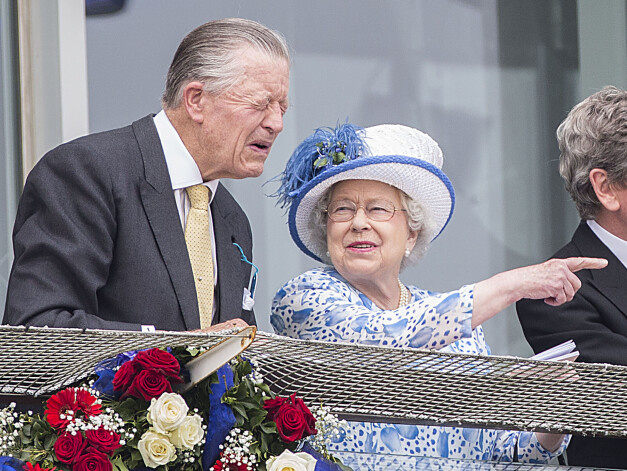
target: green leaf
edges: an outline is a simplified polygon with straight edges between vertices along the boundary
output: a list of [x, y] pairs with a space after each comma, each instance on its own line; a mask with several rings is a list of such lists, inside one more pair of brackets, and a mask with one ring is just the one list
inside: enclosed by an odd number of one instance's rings
[[321, 168], [327, 165], [328, 163], [328, 158], [326, 157], [319, 157], [321, 158], [317, 158], [314, 162], [314, 168]]
[[44, 449], [49, 451], [52, 450], [53, 446], [56, 441], [57, 437], [54, 435], [47, 435], [44, 440]]
[[198, 355], [200, 352], [200, 351], [198, 348], [190, 347], [188, 349], [187, 347], [187, 352], [192, 356], [194, 357]]
[[240, 378], [241, 378], [248, 375], [252, 372], [252, 368], [251, 364], [247, 361], [241, 361], [238, 365], [240, 369]]
[[260, 406], [258, 401], [257, 401], [252, 398], [245, 397], [238, 402], [239, 405], [241, 405], [247, 409], [253, 409], [258, 410]]
[[266, 417], [266, 414], [256, 413], [251, 413], [249, 419], [249, 423], [251, 428], [253, 429], [258, 426], [263, 422]]
[[335, 164], [338, 164], [344, 161], [346, 157], [345, 153], [343, 152], [335, 152], [331, 155], [333, 155], [333, 160]]
[[113, 467], [113, 471], [129, 471], [129, 468], [125, 465], [121, 456], [117, 456], [111, 460], [111, 463]]
[[233, 403], [231, 406], [232, 409], [235, 414], [238, 415], [246, 420], [248, 419], [248, 417], [246, 413], [246, 409], [241, 405], [237, 403]]
[[273, 455], [277, 456], [282, 453], [287, 446], [286, 445], [286, 444], [278, 440], [274, 440], [274, 441], [270, 443], [270, 453]]
[[[269, 447], [269, 445], [268, 436], [262, 434], [260, 438], [261, 438], [259, 445], [259, 447], [262, 457], [266, 457], [268, 453]], [[261, 460], [262, 463], [265, 460]]]
[[135, 414], [135, 412], [139, 409], [137, 401], [133, 398], [127, 398], [118, 405], [115, 409], [118, 414], [127, 422], [133, 421]]
[[260, 428], [263, 433], [270, 434], [276, 434], [277, 432], [276, 424], [273, 422], [268, 421], [270, 422], [265, 422], [260, 425]]
[[43, 427], [39, 420], [35, 421], [34, 420], [30, 433], [31, 437], [35, 437], [41, 435], [43, 431]]
[[250, 445], [249, 446], [249, 451], [251, 455], [257, 455], [261, 452], [260, 447], [258, 442], [254, 442]]
[[[131, 459], [133, 462], [134, 463], [143, 463], [143, 459], [139, 450], [137, 449], [132, 449], [131, 452]], [[135, 466], [133, 465], [132, 467], [134, 468]]]

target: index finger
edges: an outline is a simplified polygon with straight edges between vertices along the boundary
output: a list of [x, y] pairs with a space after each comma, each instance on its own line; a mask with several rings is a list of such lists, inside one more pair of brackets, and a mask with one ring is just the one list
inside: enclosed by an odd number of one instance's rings
[[571, 272], [576, 272], [583, 269], [600, 269], [605, 268], [608, 264], [608, 260], [601, 258], [579, 257], [574, 257], [570, 258], [564, 259], [568, 267]]

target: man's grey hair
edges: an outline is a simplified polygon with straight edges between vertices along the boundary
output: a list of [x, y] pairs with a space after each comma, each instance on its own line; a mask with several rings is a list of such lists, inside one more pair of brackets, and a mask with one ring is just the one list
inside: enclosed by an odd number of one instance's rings
[[560, 152], [560, 160], [559, 167], [561, 175], [582, 219], [595, 219], [602, 206], [597, 197], [588, 176], [592, 169], [598, 168], [606, 171], [610, 185], [624, 189], [627, 184], [627, 92], [612, 86], [608, 86], [590, 96], [574, 107], [556, 131]]
[[[400, 196], [402, 209], [406, 210], [408, 226], [409, 230], [418, 232], [417, 240], [415, 245], [409, 256], [404, 258], [401, 263], [401, 272], [407, 267], [416, 264], [426, 252], [432, 239], [435, 235], [435, 225], [432, 219], [421, 203], [415, 200], [398, 188]], [[318, 253], [324, 263], [331, 265], [332, 263], [328, 254], [327, 235], [327, 215], [326, 211], [332, 194], [333, 186], [330, 186], [319, 200], [310, 219], [310, 226], [314, 251]]]
[[165, 90], [161, 99], [164, 110], [178, 107], [182, 100], [183, 89], [190, 81], [199, 81], [204, 83], [204, 90], [213, 95], [219, 95], [238, 83], [242, 79], [243, 65], [239, 58], [246, 48], [250, 48], [272, 59], [284, 59], [289, 65], [290, 59], [287, 43], [282, 35], [257, 22], [239, 18], [227, 18], [206, 23], [191, 31], [181, 42], [175, 54], [167, 74]]

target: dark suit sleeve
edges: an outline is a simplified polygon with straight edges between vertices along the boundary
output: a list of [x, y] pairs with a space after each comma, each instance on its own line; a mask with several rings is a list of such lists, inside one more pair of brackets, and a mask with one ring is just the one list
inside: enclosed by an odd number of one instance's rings
[[579, 361], [595, 363], [605, 363], [627, 365], [627, 333], [623, 314], [617, 315], [616, 307], [591, 284], [584, 270], [580, 276], [582, 280], [582, 287], [571, 302], [555, 307], [549, 306], [541, 300], [522, 300], [517, 303], [516, 308], [526, 338], [536, 353], [568, 340], [573, 339], [580, 354]]
[[116, 198], [106, 160], [95, 157], [86, 144], [81, 140], [60, 146], [43, 157], [28, 177], [19, 205], [13, 234], [14, 260], [8, 287], [4, 322], [15, 325], [133, 330], [139, 329], [141, 325], [102, 319], [98, 315], [98, 290], [104, 286], [108, 277], [116, 235]]

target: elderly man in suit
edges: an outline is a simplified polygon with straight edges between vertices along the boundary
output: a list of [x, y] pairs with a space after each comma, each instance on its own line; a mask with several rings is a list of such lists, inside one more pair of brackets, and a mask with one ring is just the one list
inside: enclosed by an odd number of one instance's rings
[[[517, 310], [526, 338], [536, 352], [573, 338], [578, 348], [580, 361], [627, 365], [627, 92], [613, 87], [606, 87], [575, 106], [557, 130], [560, 152], [560, 173], [582, 219], [571, 241], [553, 256], [558, 258], [575, 257], [596, 257], [608, 259], [608, 266], [602, 270], [583, 270], [578, 273], [582, 285], [572, 301], [555, 308], [540, 301], [524, 300], [517, 303]], [[623, 468], [627, 462], [627, 442], [617, 439], [573, 437], [567, 452], [569, 465]]]
[[15, 258], [9, 282], [4, 322], [16, 325], [133, 330], [185, 330], [210, 329], [210, 325], [238, 319], [255, 324], [248, 291], [251, 273], [252, 237], [247, 216], [219, 180], [260, 176], [273, 143], [282, 129], [289, 84], [289, 52], [283, 36], [258, 23], [241, 19], [224, 19], [207, 23], [190, 32], [181, 42], [168, 71], [161, 113], [144, 117], [127, 127], [84, 137], [62, 145], [46, 154], [29, 174], [19, 204], [13, 236]]

